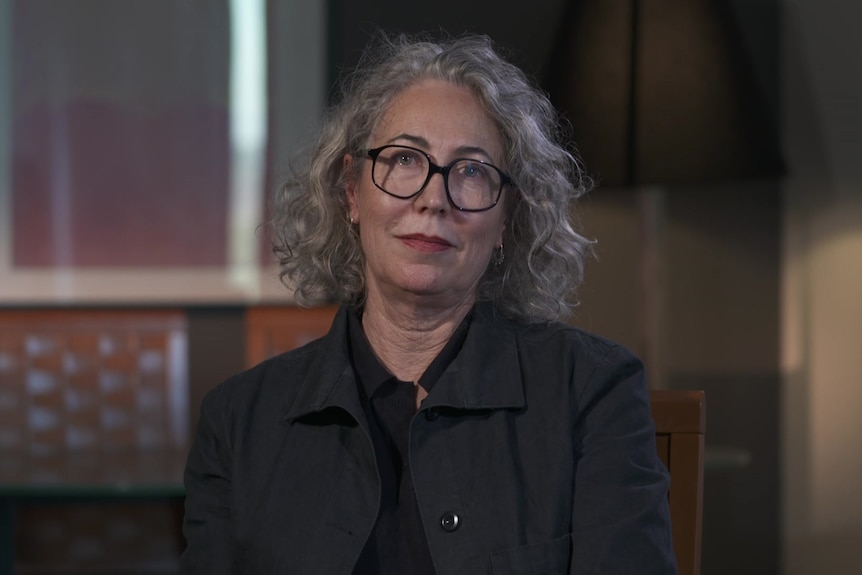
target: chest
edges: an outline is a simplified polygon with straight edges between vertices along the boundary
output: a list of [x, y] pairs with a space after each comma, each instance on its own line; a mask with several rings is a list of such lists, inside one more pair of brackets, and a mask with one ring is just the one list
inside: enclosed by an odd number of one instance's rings
[[[494, 551], [560, 536], [569, 530], [573, 479], [576, 467], [568, 410], [560, 409], [535, 418], [528, 408], [472, 410], [439, 407], [419, 411], [409, 425], [409, 465], [426, 535], [440, 573], [483, 573]], [[363, 423], [337, 408], [295, 421], [279, 430], [279, 438], [265, 449], [247, 447], [239, 452], [234, 473], [234, 522], [239, 561], [253, 561], [263, 570], [291, 564], [300, 573], [303, 565], [317, 572], [349, 573], [373, 527], [379, 504], [380, 484], [372, 441]]]

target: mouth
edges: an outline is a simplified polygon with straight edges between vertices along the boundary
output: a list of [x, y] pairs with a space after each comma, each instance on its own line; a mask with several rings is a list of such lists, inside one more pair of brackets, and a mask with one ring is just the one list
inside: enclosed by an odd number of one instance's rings
[[406, 245], [418, 251], [429, 253], [438, 253], [454, 247], [452, 243], [438, 236], [429, 236], [422, 234], [407, 234], [396, 237]]

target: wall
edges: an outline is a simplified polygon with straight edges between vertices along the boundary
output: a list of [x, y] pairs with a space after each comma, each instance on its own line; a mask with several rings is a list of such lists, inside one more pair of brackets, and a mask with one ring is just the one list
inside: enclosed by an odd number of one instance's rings
[[[583, 218], [590, 236], [598, 237], [598, 262], [590, 262], [576, 323], [620, 341], [646, 359], [652, 386], [704, 390], [707, 394], [707, 468], [704, 484], [703, 574], [770, 575], [780, 573], [781, 489], [781, 379], [779, 371], [782, 183], [777, 177], [752, 181], [735, 176], [733, 167], [720, 182], [677, 184], [650, 191], [599, 187], [584, 204]], [[779, 58], [777, 4], [771, 0], [737, 2], [738, 17], [772, 113], [781, 99], [777, 70]], [[651, 302], [644, 288], [649, 257], [659, 264], [654, 277], [659, 295]], [[653, 216], [645, 217], [643, 196], [657, 193]], [[656, 306], [659, 314], [651, 315], [648, 306]], [[651, 225], [653, 235], [643, 229]]]
[[[666, 370], [671, 386], [709, 386], [707, 443], [747, 441], [753, 460], [748, 469], [732, 473], [710, 472], [706, 478], [704, 572], [775, 573], [794, 575], [862, 573], [862, 441], [862, 283], [862, 69], [861, 4], [839, 0], [781, 0], [781, 65], [779, 69], [783, 146], [788, 173], [775, 189], [731, 186], [671, 191], [668, 197], [664, 331]], [[636, 265], [639, 246], [637, 205], [619, 192], [598, 191], [585, 203], [584, 219], [589, 231], [599, 237], [599, 261], [590, 265], [577, 322], [619, 340], [642, 354], [642, 339], [632, 318], [638, 316]]]
[[[665, 188], [663, 238], [660, 260], [664, 267], [660, 322], [663, 366], [651, 372], [653, 386], [706, 390], [706, 423], [707, 467], [704, 482], [703, 574], [770, 575], [780, 573], [780, 417], [779, 330], [780, 190], [777, 182], [742, 182]], [[644, 316], [640, 271], [644, 255], [637, 191], [599, 189], [585, 203], [582, 216], [590, 236], [597, 237], [598, 261], [590, 261], [575, 323], [624, 343], [642, 357], [648, 356], [641, 321]], [[725, 453], [744, 453], [750, 461], [744, 465], [728, 465]]]
[[862, 498], [858, 493], [862, 480], [862, 371], [862, 133], [862, 41], [857, 26], [862, 17], [862, 3], [839, 0], [785, 0], [784, 43], [785, 145], [791, 171], [786, 181], [782, 265], [782, 367], [785, 398], [783, 405], [783, 562], [786, 575], [861, 573], [862, 567]]

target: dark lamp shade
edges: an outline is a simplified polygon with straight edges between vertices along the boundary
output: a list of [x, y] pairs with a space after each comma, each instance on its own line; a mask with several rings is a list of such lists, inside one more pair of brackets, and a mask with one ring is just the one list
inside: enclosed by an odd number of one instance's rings
[[707, 182], [778, 177], [785, 172], [778, 145], [777, 104], [770, 103], [763, 80], [757, 77], [734, 14], [725, 0], [581, 0], [572, 2], [561, 26], [545, 78], [552, 100], [571, 120], [574, 139], [590, 173], [596, 175], [600, 185], [641, 185]]

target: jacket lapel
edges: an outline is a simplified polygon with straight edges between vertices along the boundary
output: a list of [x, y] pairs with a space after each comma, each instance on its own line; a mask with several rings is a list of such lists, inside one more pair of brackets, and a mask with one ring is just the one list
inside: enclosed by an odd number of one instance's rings
[[444, 406], [468, 410], [499, 409], [517, 409], [526, 405], [518, 358], [516, 338], [510, 323], [496, 314], [491, 303], [479, 302], [476, 306], [473, 319], [461, 350], [435, 385], [429, 396], [423, 403], [422, 409]]
[[355, 376], [349, 357], [347, 333], [347, 309], [343, 306], [336, 314], [329, 332], [324, 337], [306, 374], [296, 397], [288, 409], [284, 420], [291, 422], [309, 414], [319, 412], [329, 408], [340, 408], [347, 412], [364, 427], [368, 428], [359, 398]]
[[[525, 406], [525, 397], [520, 372], [517, 345], [513, 323], [497, 315], [491, 303], [479, 302], [462, 348], [436, 384], [421, 409], [443, 406], [468, 410], [497, 409], [517, 409]], [[347, 347], [347, 309], [343, 306], [336, 315], [330, 330], [324, 338], [296, 397], [286, 414], [286, 421], [293, 421], [306, 415], [334, 407], [343, 409], [364, 427], [367, 427]]]

